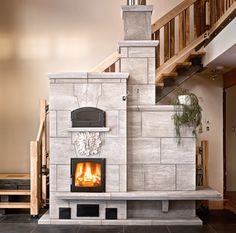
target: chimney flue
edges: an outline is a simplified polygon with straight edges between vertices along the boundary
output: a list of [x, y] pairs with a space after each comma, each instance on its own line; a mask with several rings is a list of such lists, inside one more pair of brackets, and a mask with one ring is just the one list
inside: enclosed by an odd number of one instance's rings
[[146, 0], [127, 0], [127, 5], [146, 5]]

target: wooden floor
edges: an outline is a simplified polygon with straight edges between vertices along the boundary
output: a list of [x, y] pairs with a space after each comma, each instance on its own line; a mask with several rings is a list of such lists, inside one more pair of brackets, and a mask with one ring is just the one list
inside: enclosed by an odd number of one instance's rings
[[229, 210], [234, 213], [236, 214], [236, 192], [226, 192], [225, 196], [223, 201], [211, 201], [208, 203], [209, 209], [214, 210], [221, 210], [226, 209], [224, 210]]
[[231, 210], [232, 212], [236, 214], [236, 192], [226, 192], [225, 199], [226, 197], [225, 205], [225, 209]]

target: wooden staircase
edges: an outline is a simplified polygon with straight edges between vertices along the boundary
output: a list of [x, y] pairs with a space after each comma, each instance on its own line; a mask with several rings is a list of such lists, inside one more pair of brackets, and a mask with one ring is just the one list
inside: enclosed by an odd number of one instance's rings
[[[178, 5], [152, 25], [152, 40], [158, 40], [160, 43], [156, 50], [156, 102], [158, 102], [167, 95], [174, 90], [185, 81], [190, 78], [196, 73], [201, 71], [202, 67], [202, 58], [206, 53], [203, 48], [231, 21], [236, 17], [236, 0], [185, 0]], [[119, 61], [120, 59], [120, 53], [115, 52], [98, 65], [91, 71], [98, 72], [120, 72], [120, 67]]]
[[48, 179], [49, 181], [48, 173], [47, 132], [47, 117], [48, 107], [45, 100], [41, 100], [40, 105], [40, 125], [36, 140], [31, 142], [30, 147], [30, 153], [31, 151], [30, 160], [30, 174], [0, 174], [0, 209], [30, 209], [31, 216], [38, 216], [40, 208], [47, 205], [48, 201]]

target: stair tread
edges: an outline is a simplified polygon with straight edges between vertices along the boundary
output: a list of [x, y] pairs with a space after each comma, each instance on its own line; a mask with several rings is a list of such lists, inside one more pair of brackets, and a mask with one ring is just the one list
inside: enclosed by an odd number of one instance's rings
[[30, 190], [0, 190], [0, 195], [30, 195]]
[[178, 73], [176, 72], [170, 72], [168, 73], [164, 73], [160, 75], [163, 77], [174, 77], [178, 76]]
[[192, 65], [192, 62], [177, 62], [176, 65], [177, 67], [181, 67], [190, 66]]
[[31, 205], [30, 202], [0, 202], [0, 208], [9, 209], [13, 209], [17, 208], [22, 209], [30, 208]]
[[190, 58], [199, 57], [199, 56], [203, 56], [207, 53], [204, 51], [197, 51], [199, 52], [194, 52], [190, 54]]
[[11, 173], [13, 174], [9, 173], [3, 173], [5, 174], [0, 174], [0, 180], [29, 180], [30, 178], [30, 174], [26, 173], [21, 173], [23, 174], [19, 173], [13, 173], [15, 174]]

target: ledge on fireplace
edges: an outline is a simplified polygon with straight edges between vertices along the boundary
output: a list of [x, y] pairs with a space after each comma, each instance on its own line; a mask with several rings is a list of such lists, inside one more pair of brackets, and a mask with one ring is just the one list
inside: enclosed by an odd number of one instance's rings
[[110, 130], [110, 128], [108, 127], [74, 127], [72, 128], [68, 128], [68, 131], [71, 132], [109, 132]]
[[66, 200], [80, 199], [81, 200], [218, 200], [222, 199], [222, 195], [218, 192], [210, 188], [206, 187], [198, 187], [197, 190], [191, 191], [136, 191], [107, 193], [85, 193], [79, 192], [75, 193], [67, 192], [56, 192], [55, 195], [58, 198]]

